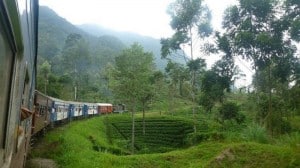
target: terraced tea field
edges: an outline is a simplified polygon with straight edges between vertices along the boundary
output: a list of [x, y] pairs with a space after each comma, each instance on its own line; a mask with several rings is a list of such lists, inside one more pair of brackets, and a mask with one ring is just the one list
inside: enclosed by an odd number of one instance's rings
[[[150, 118], [146, 118], [145, 125], [145, 134], [143, 134], [143, 123], [141, 118], [138, 118], [135, 122], [135, 147], [138, 153], [150, 153], [165, 152], [176, 149], [186, 146], [185, 142], [185, 138], [186, 138], [188, 134], [193, 132], [193, 125], [189, 122], [182, 119], [177, 118], [164, 118], [152, 117]], [[110, 119], [109, 123], [112, 128], [111, 131], [112, 131], [113, 137], [112, 137], [115, 141], [119, 141], [126, 140], [127, 144], [131, 140], [132, 126], [131, 120], [127, 118], [121, 117], [114, 117]], [[126, 146], [130, 146], [129, 144]]]

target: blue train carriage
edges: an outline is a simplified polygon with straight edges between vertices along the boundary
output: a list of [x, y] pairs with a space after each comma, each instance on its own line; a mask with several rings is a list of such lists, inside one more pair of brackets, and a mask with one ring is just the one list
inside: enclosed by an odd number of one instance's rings
[[30, 142], [32, 115], [34, 110], [33, 102], [34, 98], [35, 82], [36, 72], [37, 40], [38, 0], [1, 0], [0, 3], [0, 81], [0, 168], [16, 168], [23, 167], [26, 161], [26, 157], [30, 147]]
[[81, 102], [75, 102], [69, 101], [70, 107], [69, 113], [71, 118], [69, 119], [74, 119], [72, 118], [76, 119], [83, 118], [84, 116], [84, 104]]
[[60, 123], [64, 123], [68, 118], [69, 114], [69, 110], [70, 106], [69, 102], [55, 98], [51, 98], [52, 100], [52, 104], [51, 117], [51, 121], [52, 125], [58, 124]]
[[100, 113], [98, 111], [98, 104], [96, 103], [84, 103], [84, 111], [86, 115], [90, 116], [99, 115]]
[[37, 134], [41, 133], [50, 123], [50, 115], [52, 107], [53, 102], [51, 98], [48, 96], [36, 90], [35, 92], [35, 96], [34, 101], [35, 109], [34, 114], [32, 118], [32, 135], [34, 136]]

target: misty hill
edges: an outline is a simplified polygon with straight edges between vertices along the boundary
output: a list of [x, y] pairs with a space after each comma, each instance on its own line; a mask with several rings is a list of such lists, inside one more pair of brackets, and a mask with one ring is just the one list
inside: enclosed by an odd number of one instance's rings
[[59, 55], [65, 43], [67, 36], [72, 33], [76, 33], [81, 35], [88, 43], [90, 48], [91, 55], [95, 55], [96, 50], [97, 51], [101, 52], [102, 50], [116, 52], [114, 55], [122, 50], [125, 46], [118, 38], [111, 36], [94, 36], [82, 30], [68, 22], [67, 20], [57, 15], [53, 10], [49, 8], [44, 6], [40, 6], [39, 13], [39, 46], [38, 50], [39, 56], [47, 60], [51, 60], [54, 57]]
[[[91, 55], [98, 56], [98, 59], [102, 59], [101, 66], [105, 65], [105, 61], [114, 61], [114, 56], [118, 54], [122, 49], [131, 45], [132, 43], [137, 42], [143, 46], [145, 50], [153, 53], [155, 57], [155, 65], [163, 71], [168, 61], [161, 59], [160, 52], [161, 45], [159, 39], [139, 35], [134, 33], [124, 32], [119, 32], [103, 28], [99, 26], [88, 24], [77, 26], [75, 26], [69, 22], [65, 19], [59, 16], [51, 9], [45, 6], [40, 6], [39, 21], [39, 46], [38, 51], [40, 58], [48, 60], [53, 60], [55, 56], [59, 56], [68, 35], [72, 33], [76, 33], [81, 35], [88, 41], [91, 52]], [[180, 63], [184, 63], [184, 60], [181, 58], [175, 57], [175, 61]], [[103, 53], [101, 55], [99, 58], [99, 53]]]
[[58, 54], [62, 48], [64, 44], [66, 37], [71, 33], [85, 34], [83, 31], [74, 26], [66, 20], [65, 19], [58, 16], [54, 11], [49, 8], [44, 6], [40, 6], [39, 11], [39, 37], [38, 35], [39, 46], [38, 51], [40, 56], [46, 58], [46, 59], [50, 59]]
[[[141, 36], [133, 33], [117, 32], [106, 30], [102, 30], [94, 26], [94, 30], [82, 30], [84, 29], [73, 25], [63, 18], [59, 16], [51, 9], [44, 6], [40, 6], [39, 11], [39, 31], [38, 60], [38, 85], [36, 89], [43, 90], [45, 81], [43, 83], [44, 78], [41, 69], [43, 63], [48, 62], [51, 68], [51, 77], [49, 80], [49, 86], [47, 89], [49, 95], [67, 100], [72, 98], [72, 94], [73, 84], [69, 82], [72, 77], [71, 71], [67, 69], [67, 64], [72, 60], [66, 61], [66, 57], [63, 57], [63, 52], [67, 37], [71, 34], [79, 34], [84, 40], [86, 53], [82, 56], [83, 62], [89, 62], [84, 65], [80, 65], [81, 68], [80, 72], [85, 79], [82, 79], [81, 90], [83, 92], [78, 95], [89, 95], [88, 98], [95, 97], [100, 94], [105, 98], [110, 94], [107, 90], [103, 76], [103, 70], [108, 63], [114, 64], [115, 59], [126, 46], [130, 46], [134, 42], [139, 42], [144, 48], [147, 51], [153, 52], [155, 59], [156, 66], [163, 71], [167, 63], [166, 60], [161, 59], [160, 52], [161, 45], [160, 44], [160, 40], [149, 37]], [[88, 100], [86, 97], [78, 97], [81, 99]]]
[[[99, 36], [108, 35], [114, 36], [118, 38], [127, 46], [129, 46], [135, 42], [139, 43], [143, 46], [146, 51], [152, 52], [155, 56], [155, 62], [158, 68], [162, 70], [166, 67], [167, 61], [168, 60], [162, 59], [161, 58], [160, 50], [161, 48], [160, 39], [156, 39], [151, 37], [145, 36], [130, 32], [122, 32], [104, 28], [100, 26], [92, 24], [82, 24], [84, 25], [79, 25], [78, 27], [87, 32], [95, 36]], [[183, 58], [179, 57], [172, 57], [172, 59], [176, 62], [184, 64], [185, 63]]]

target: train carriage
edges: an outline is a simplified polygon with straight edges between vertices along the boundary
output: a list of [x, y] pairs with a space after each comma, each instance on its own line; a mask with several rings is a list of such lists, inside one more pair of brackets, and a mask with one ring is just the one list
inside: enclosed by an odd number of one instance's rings
[[73, 108], [74, 113], [73, 117], [78, 118], [85, 116], [83, 108], [84, 104], [80, 102], [69, 102], [71, 107]]
[[68, 119], [69, 113], [69, 108], [70, 104], [66, 101], [60, 100], [61, 99], [51, 98], [53, 102], [52, 103], [51, 118], [51, 122], [53, 123], [57, 123], [62, 122]]
[[125, 104], [116, 104], [118, 105], [113, 105], [113, 113], [122, 113], [127, 112], [127, 110]]
[[51, 108], [53, 103], [52, 99], [38, 91], [35, 91], [35, 96], [34, 101], [35, 109], [32, 121], [32, 135], [34, 135], [38, 133], [42, 130], [46, 128], [50, 123], [50, 118]]
[[0, 3], [0, 81], [0, 167], [7, 168], [11, 167], [16, 168], [23, 167], [25, 164], [26, 158], [29, 148], [31, 132], [32, 115], [34, 110], [33, 104], [35, 87], [36, 65], [37, 42], [38, 0], [1, 0]]
[[114, 112], [113, 111], [113, 105], [108, 103], [97, 103], [98, 111], [99, 114], [106, 114]]
[[89, 116], [101, 114], [99, 113], [98, 112], [98, 107], [97, 103], [84, 103], [84, 111], [86, 111], [86, 112]]

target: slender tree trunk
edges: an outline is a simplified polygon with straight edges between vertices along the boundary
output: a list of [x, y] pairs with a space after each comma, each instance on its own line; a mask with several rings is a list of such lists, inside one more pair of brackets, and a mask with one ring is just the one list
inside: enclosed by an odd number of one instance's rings
[[269, 91], [268, 96], [268, 113], [267, 118], [268, 116], [267, 121], [268, 127], [270, 130], [273, 137], [273, 131], [272, 122], [273, 118], [272, 120], [273, 116], [272, 111], [272, 89], [271, 82], [272, 84], [271, 79], [271, 65], [269, 65], [268, 68], [268, 93]]
[[272, 122], [273, 118], [272, 107], [272, 93], [271, 76], [271, 65], [268, 65], [267, 70], [267, 74], [268, 72], [267, 76], [268, 82], [267, 80], [268, 90], [267, 92], [268, 96], [268, 109], [266, 117], [264, 119], [265, 123], [265, 127], [266, 127], [269, 132], [270, 130], [270, 132], [273, 137], [273, 129]]
[[145, 135], [145, 103], [143, 101], [143, 135]]
[[[195, 105], [195, 71], [196, 70], [192, 69], [192, 77], [191, 81], [192, 89], [191, 95], [192, 93], [192, 104], [193, 120], [193, 124], [195, 134], [197, 132], [196, 125], [196, 120], [195, 107], [194, 103]], [[193, 52], [193, 40], [192, 27], [189, 27], [189, 29], [191, 40], [190, 50], [191, 54], [191, 58], [192, 62], [194, 60], [193, 57], [194, 59]]]
[[168, 107], [169, 105], [168, 111], [169, 109], [169, 114], [170, 112], [172, 116], [174, 116], [173, 107], [174, 102], [173, 104], [174, 99], [173, 101], [175, 95], [174, 94], [175, 90], [176, 92], [176, 86], [173, 86], [173, 84], [171, 84], [169, 90], [169, 94], [168, 92], [169, 96], [169, 99], [168, 97], [169, 102], [168, 105], [169, 103]]
[[47, 79], [44, 84], [44, 92], [47, 96]]
[[132, 152], [130, 153], [134, 154], [134, 150], [135, 138], [135, 120], [134, 116], [135, 112], [135, 103], [132, 103], [132, 138], [131, 142], [132, 140], [131, 146], [131, 150]]
[[77, 98], [77, 86], [75, 84], [74, 89], [74, 99], [76, 102]]

